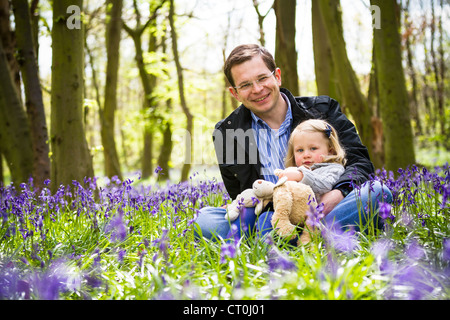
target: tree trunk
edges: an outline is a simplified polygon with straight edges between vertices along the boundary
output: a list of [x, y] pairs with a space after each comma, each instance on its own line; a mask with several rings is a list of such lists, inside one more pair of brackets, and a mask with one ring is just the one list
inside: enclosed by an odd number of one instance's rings
[[378, 92], [377, 75], [377, 69], [376, 65], [375, 52], [372, 48], [372, 67], [370, 75], [369, 85], [368, 92], [367, 96], [368, 106], [371, 111], [372, 115], [371, 121], [372, 133], [372, 150], [371, 159], [376, 169], [377, 168], [382, 168], [385, 162], [384, 145], [384, 136], [382, 128], [382, 121], [380, 117], [379, 106]]
[[[153, 161], [154, 155], [153, 151], [154, 141], [154, 136], [155, 128], [158, 122], [155, 116], [155, 112], [158, 106], [156, 100], [152, 95], [157, 84], [157, 80], [156, 76], [146, 71], [150, 90], [147, 94], [146, 104], [144, 104], [144, 118], [145, 122], [144, 135], [144, 145], [142, 163], [143, 170], [142, 175], [145, 179], [151, 176], [153, 172]], [[151, 20], [150, 25], [148, 53], [153, 55], [157, 49], [157, 38], [155, 34], [156, 26], [156, 15], [155, 18]], [[152, 7], [150, 11], [152, 13], [153, 9]]]
[[[450, 133], [449, 120], [447, 116], [447, 119], [445, 114], [446, 110], [446, 90], [445, 86], [446, 80], [446, 59], [444, 49], [445, 44], [444, 41], [443, 21], [444, 9], [444, 1], [442, 0], [440, 1], [441, 13], [438, 26], [439, 30], [439, 46], [438, 50], [439, 54], [439, 64], [440, 68], [438, 90], [439, 108], [441, 127], [441, 134], [443, 137], [443, 142], [444, 146], [448, 151], [450, 148], [450, 141], [446, 137], [450, 137]], [[448, 90], [447, 92], [447, 98], [448, 96]], [[448, 39], [446, 37], [446, 42]]]
[[28, 4], [27, 0], [12, 0], [15, 15], [16, 37], [19, 57], [18, 60], [21, 68], [25, 92], [25, 103], [30, 127], [33, 150], [33, 171], [34, 185], [38, 187], [43, 187], [44, 181], [50, 177], [50, 163], [47, 127], [43, 99], [36, 56]]
[[117, 108], [117, 89], [119, 62], [119, 57], [122, 25], [121, 16], [123, 1], [119, 0], [112, 1], [110, 0], [107, 5], [111, 5], [109, 15], [109, 21], [107, 25], [106, 38], [107, 61], [106, 74], [104, 107], [100, 113], [101, 127], [101, 136], [102, 140], [104, 157], [105, 175], [109, 177], [117, 176], [122, 181], [122, 177], [115, 139], [115, 112]]
[[312, 23], [313, 45], [317, 91], [318, 95], [327, 95], [338, 101], [341, 101], [338, 84], [336, 77], [335, 66], [334, 68], [335, 63], [332, 56], [330, 42], [327, 36], [326, 29], [322, 17], [320, 13], [318, 1], [312, 1]]
[[[146, 70], [144, 62], [142, 44], [141, 34], [134, 34], [132, 37], [134, 41], [135, 47], [135, 58], [139, 72], [140, 77], [144, 92], [145, 98], [144, 96], [143, 109], [142, 113], [146, 115], [148, 109], [151, 108], [152, 101], [148, 99], [152, 96], [153, 90], [149, 76]], [[153, 160], [152, 145], [153, 136], [151, 133], [151, 127], [148, 123], [148, 121], [145, 121], [144, 131], [143, 136], [144, 146], [143, 144], [142, 165], [142, 178], [145, 179], [151, 176], [152, 169], [152, 158]]]
[[8, 0], [0, 0], [0, 33], [1, 39], [3, 46], [3, 50], [6, 56], [12, 77], [14, 83], [19, 93], [19, 100], [22, 104], [22, 99], [20, 93], [22, 90], [21, 86], [20, 69], [19, 65], [15, 57], [16, 44], [15, 33], [11, 30], [10, 23], [10, 6]]
[[0, 130], [1, 152], [5, 158], [11, 174], [11, 181], [17, 186], [23, 182], [27, 182], [32, 175], [33, 165], [33, 153], [29, 128], [25, 111], [20, 100], [18, 91], [9, 68], [9, 64], [3, 46], [2, 41], [0, 41]]
[[[434, 77], [436, 84], [437, 108], [437, 117], [440, 127], [438, 132], [442, 137], [446, 137], [446, 130], [445, 125], [446, 123], [444, 105], [444, 80], [445, 66], [443, 48], [442, 14], [438, 17], [436, 16], [435, 9], [434, 1], [431, 2], [432, 17], [431, 28], [431, 42], [430, 47]], [[437, 50], [436, 51], [435, 44], [435, 40], [439, 41]], [[439, 38], [436, 39], [436, 31], [438, 31]], [[447, 142], [441, 141], [446, 144]]]
[[36, 61], [39, 61], [38, 56], [39, 58], [39, 28], [40, 14], [38, 6], [39, 4], [39, 0], [31, 0], [30, 7], [31, 26], [34, 49], [36, 57]]
[[185, 161], [182, 168], [181, 177], [181, 181], [186, 181], [190, 177], [188, 177], [191, 166], [192, 159], [193, 141], [193, 116], [190, 111], [188, 107], [185, 99], [184, 90], [184, 83], [182, 67], [180, 62], [178, 50], [177, 37], [174, 20], [174, 0], [170, 0], [169, 20], [171, 31], [172, 45], [172, 49], [176, 66], [177, 72], [179, 94], [181, 106], [184, 113], [186, 117], [187, 123], [186, 129], [187, 131], [186, 140], [186, 144]]
[[153, 148], [152, 115], [156, 107], [153, 95], [153, 88], [155, 85], [155, 80], [148, 73], [144, 61], [142, 45], [142, 34], [150, 24], [155, 23], [158, 11], [163, 5], [164, 1], [162, 1], [153, 11], [152, 15], [143, 26], [140, 23], [140, 16], [139, 9], [136, 2], [134, 2], [134, 7], [137, 17], [137, 25], [135, 29], [133, 29], [123, 23], [124, 30], [128, 33], [133, 40], [135, 48], [135, 59], [141, 80], [144, 92], [143, 114], [146, 115], [146, 118], [144, 130], [144, 142], [142, 160], [142, 178], [145, 179], [149, 177], [152, 173]]
[[[422, 85], [422, 93], [424, 104], [425, 111], [424, 126], [424, 131], [425, 135], [430, 136], [434, 135], [436, 133], [434, 129], [436, 125], [436, 120], [435, 113], [433, 108], [436, 104], [435, 96], [430, 79], [432, 78], [432, 70], [431, 63], [429, 58], [431, 55], [427, 43], [431, 42], [427, 37], [428, 32], [425, 30], [423, 33], [424, 40], [423, 51], [423, 60], [425, 72], [421, 75]], [[424, 11], [423, 20], [421, 24], [424, 28], [428, 26], [426, 9], [422, 6], [424, 5], [422, 2], [421, 9]]]
[[395, 0], [371, 0], [371, 5], [377, 5], [381, 10], [381, 29], [374, 29], [374, 41], [375, 55], [377, 66], [380, 109], [383, 125], [383, 130], [385, 137], [385, 141], [386, 169], [396, 172], [400, 168], [405, 168], [415, 162], [415, 158], [413, 144], [413, 139], [410, 116], [405, 80], [401, 57], [401, 43], [399, 31], [399, 23], [396, 14], [398, 10], [397, 4]]
[[325, 24], [327, 36], [330, 42], [332, 55], [337, 77], [339, 82], [339, 86], [344, 106], [348, 109], [356, 123], [357, 129], [363, 143], [367, 148], [370, 155], [372, 152], [372, 134], [371, 121], [372, 115], [367, 103], [367, 100], [362, 93], [359, 82], [348, 58], [346, 50], [346, 46], [343, 33], [340, 2], [335, 0], [317, 0], [324, 24]]
[[20, 67], [18, 62], [15, 56], [16, 52], [16, 34], [11, 30], [10, 21], [10, 4], [8, 0], [0, 0], [0, 34], [1, 40], [3, 44], [3, 50], [6, 56], [8, 63], [10, 72], [12, 76], [13, 82], [19, 94], [18, 97], [21, 104], [23, 104], [21, 92], [22, 92], [22, 84], [20, 72]]
[[1, 144], [1, 140], [0, 143], [0, 186], [4, 186], [5, 184], [4, 177], [3, 162], [3, 158], [1, 150], [2, 150]]
[[411, 82], [411, 90], [410, 94], [412, 119], [414, 119], [416, 126], [416, 131], [415, 135], [419, 136], [423, 134], [421, 121], [419, 114], [419, 107], [417, 93], [418, 89], [417, 82], [417, 78], [413, 63], [413, 53], [411, 48], [412, 26], [409, 15], [409, 5], [410, 1], [406, 0], [404, 11], [404, 21], [405, 33], [404, 37], [405, 39], [406, 61], [407, 69]]
[[83, 0], [61, 0], [53, 2], [52, 54], [52, 81], [51, 104], [51, 133], [52, 165], [51, 176], [53, 191], [61, 185], [70, 185], [74, 179], [82, 184], [83, 178], [94, 176], [92, 161], [85, 135], [83, 123], [83, 82], [84, 60], [84, 26], [80, 22], [80, 29], [75, 26], [68, 27], [70, 22], [77, 14], [66, 13], [68, 6], [75, 5], [81, 12], [83, 5]]
[[[259, 1], [257, 0], [253, 0], [253, 6], [258, 17], [258, 25], [260, 37], [259, 38], [260, 45], [264, 47], [265, 45], [265, 34], [263, 26], [264, 21], [266, 17], [272, 8], [269, 9], [265, 15], [261, 14], [260, 10], [259, 9]], [[230, 30], [229, 27], [227, 30]], [[228, 34], [229, 31], [227, 31]]]
[[[165, 181], [170, 180], [170, 161], [173, 148], [172, 129], [172, 116], [171, 116], [173, 112], [172, 107], [172, 100], [169, 95], [166, 101], [165, 100], [167, 109], [166, 114], [169, 116], [162, 119], [162, 124], [161, 129], [163, 137], [163, 142], [160, 150], [160, 154], [157, 162], [161, 169], [161, 172], [158, 176], [158, 181]], [[167, 35], [166, 29], [167, 25], [165, 23], [164, 33], [161, 39], [161, 43], [162, 53], [166, 56], [167, 51], [167, 47], [166, 42], [167, 38], [166, 33]], [[168, 76], [168, 71], [166, 68], [164, 71]], [[167, 63], [166, 58], [163, 58], [164, 63]]]
[[[160, 153], [158, 160], [158, 163], [161, 169], [161, 173], [158, 176], [158, 181], [165, 181], [170, 179], [170, 171], [169, 164], [170, 158], [172, 151], [173, 146], [172, 135], [172, 123], [170, 119], [167, 119], [162, 126], [164, 127], [163, 134], [163, 141]], [[167, 103], [168, 107], [168, 111], [171, 112], [171, 100], [168, 100]]]
[[276, 39], [275, 60], [282, 71], [282, 76], [283, 82], [282, 86], [290, 90], [294, 96], [299, 95], [299, 84], [297, 68], [297, 53], [295, 45], [296, 42], [295, 37], [296, 30], [295, 26], [296, 22], [296, 0], [275, 0], [273, 7], [274, 7], [276, 18]]

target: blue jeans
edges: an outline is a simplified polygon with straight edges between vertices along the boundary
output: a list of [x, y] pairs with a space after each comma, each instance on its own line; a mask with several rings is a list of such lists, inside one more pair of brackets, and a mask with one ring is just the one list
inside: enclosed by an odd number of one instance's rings
[[[355, 189], [344, 198], [324, 219], [323, 223], [329, 227], [333, 227], [337, 226], [345, 229], [352, 228], [356, 231], [360, 231], [360, 226], [366, 226], [372, 218], [375, 227], [382, 229], [383, 225], [382, 219], [378, 218], [377, 211], [380, 202], [392, 203], [392, 195], [389, 189], [384, 185], [377, 181], [368, 181], [359, 189]], [[241, 212], [239, 218], [232, 222], [225, 219], [226, 208], [205, 207], [200, 210], [199, 216], [196, 221], [203, 237], [214, 240], [222, 238], [226, 239], [233, 236], [241, 238], [243, 232], [247, 236], [255, 231], [262, 236], [272, 231], [271, 219], [273, 214], [272, 210], [261, 213], [258, 218], [254, 213], [254, 208], [244, 208]], [[198, 231], [195, 235], [199, 236]], [[233, 225], [237, 227], [232, 228]]]

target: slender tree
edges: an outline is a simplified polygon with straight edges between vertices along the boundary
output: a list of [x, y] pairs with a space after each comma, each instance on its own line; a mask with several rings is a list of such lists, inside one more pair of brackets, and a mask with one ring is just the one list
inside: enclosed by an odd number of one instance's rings
[[52, 188], [56, 189], [60, 184], [69, 185], [74, 180], [82, 182], [85, 177], [93, 177], [94, 173], [91, 156], [87, 144], [83, 122], [83, 82], [84, 60], [84, 25], [77, 19], [81, 19], [81, 11], [83, 7], [83, 0], [60, 0], [53, 2], [52, 55], [52, 80], [51, 103], [51, 133], [52, 167], [51, 174]]
[[312, 7], [312, 24], [313, 46], [315, 66], [315, 75], [318, 95], [327, 95], [339, 101], [341, 101], [336, 74], [335, 62], [333, 60], [330, 43], [319, 7], [319, 1], [312, 1], [311, 5]]
[[[259, 8], [260, 2], [259, 4], [259, 0], [252, 0], [253, 2], [253, 6], [257, 15], [258, 19], [259, 35], [260, 33], [259, 41], [262, 46], [265, 46], [265, 34], [263, 24], [265, 19], [269, 13], [272, 9], [271, 7], [265, 14], [262, 14]], [[227, 31], [227, 35], [229, 32], [230, 31]]]
[[100, 109], [101, 133], [104, 155], [105, 175], [108, 177], [118, 176], [122, 181], [122, 175], [114, 136], [115, 130], [115, 112], [117, 108], [117, 88], [119, 64], [119, 58], [122, 24], [121, 16], [123, 0], [108, 0], [107, 4], [108, 12], [108, 21], [106, 29], [106, 43], [107, 59], [104, 103], [104, 107]]
[[38, 60], [39, 54], [39, 25], [40, 17], [39, 0], [31, 0], [30, 5], [31, 26], [32, 30], [32, 35], [34, 47], [34, 49], [36, 56], [36, 60]]
[[[165, 181], [170, 180], [170, 165], [169, 165], [173, 148], [172, 128], [173, 126], [172, 118], [171, 116], [173, 112], [172, 103], [172, 99], [169, 95], [165, 102], [166, 103], [167, 111], [168, 116], [161, 117], [161, 124], [160, 129], [163, 137], [163, 141], [161, 147], [159, 156], [157, 162], [161, 169], [161, 171], [158, 175], [158, 181]], [[164, 32], [162, 32], [161, 42], [161, 46], [163, 55], [163, 62], [167, 63], [166, 59], [167, 47], [167, 34], [166, 30], [167, 24], [166, 22], [164, 25]], [[165, 67], [163, 70], [167, 77], [169, 76], [169, 72]], [[155, 37], [155, 35], [151, 33], [151, 39]]]
[[415, 159], [413, 144], [413, 139], [407, 93], [406, 89], [404, 72], [401, 57], [401, 44], [399, 30], [399, 20], [396, 13], [399, 9], [396, 0], [371, 0], [371, 5], [377, 5], [380, 9], [380, 13], [381, 29], [374, 29], [374, 41], [375, 55], [377, 66], [377, 73], [381, 116], [383, 121], [383, 130], [385, 138], [386, 169], [396, 172], [398, 168], [404, 168], [414, 163]]
[[299, 84], [297, 66], [297, 53], [295, 45], [296, 43], [295, 39], [296, 29], [296, 0], [275, 0], [273, 5], [276, 17], [276, 40], [275, 59], [278, 65], [281, 69], [283, 73], [283, 86], [290, 90], [295, 95], [299, 95]]
[[413, 58], [413, 54], [412, 45], [414, 41], [414, 36], [413, 34], [414, 30], [411, 19], [409, 13], [410, 2], [411, 1], [407, 0], [403, 8], [403, 13], [404, 25], [405, 31], [403, 37], [405, 42], [406, 59], [407, 73], [411, 82], [411, 91], [409, 95], [411, 103], [411, 110], [412, 118], [415, 121], [416, 135], [422, 135], [422, 124], [420, 118], [419, 111], [418, 92], [418, 88], [416, 71], [414, 67]]
[[[437, 118], [440, 125], [439, 128], [439, 132], [444, 138], [446, 135], [446, 124], [444, 104], [445, 96], [444, 98], [445, 64], [444, 48], [443, 39], [444, 37], [442, 23], [442, 17], [443, 13], [437, 15], [434, 1], [431, 1], [431, 11], [432, 15], [431, 28], [431, 40], [430, 49], [432, 60], [433, 72], [436, 85], [437, 107]], [[441, 0], [441, 11], [444, 11], [443, 3]], [[436, 49], [436, 40], [438, 41]], [[448, 145], [448, 141], [444, 143]]]
[[[0, 0], [0, 37], [3, 45], [3, 49], [6, 57], [13, 80], [18, 92], [22, 92], [22, 89], [20, 73], [20, 67], [15, 57], [16, 47], [16, 39], [15, 37], [16, 33], [11, 30], [10, 15], [10, 4], [8, 0]], [[21, 97], [19, 94], [19, 99], [21, 102]]]
[[19, 94], [10, 70], [8, 60], [4, 51], [2, 41], [0, 41], [0, 142], [1, 152], [5, 158], [11, 174], [11, 181], [17, 186], [23, 182], [27, 182], [32, 175], [33, 161], [33, 153], [29, 128], [25, 111], [19, 98]]
[[50, 177], [50, 165], [49, 150], [47, 126], [42, 93], [39, 76], [39, 72], [33, 37], [33, 32], [31, 23], [30, 10], [27, 0], [12, 0], [14, 10], [18, 53], [18, 59], [21, 69], [25, 93], [25, 103], [30, 127], [33, 150], [33, 176], [35, 186], [43, 186], [44, 181]]
[[366, 98], [362, 93], [358, 79], [349, 60], [346, 49], [346, 44], [344, 39], [341, 12], [340, 1], [332, 0], [317, 0], [318, 5], [330, 44], [332, 56], [337, 78], [339, 82], [339, 86], [343, 104], [350, 112], [354, 120], [363, 144], [368, 148], [370, 155], [372, 152], [372, 130], [371, 123], [372, 113], [368, 106]]
[[[147, 72], [144, 60], [144, 53], [142, 43], [142, 36], [145, 30], [155, 22], [158, 15], [158, 11], [164, 4], [166, 0], [161, 0], [157, 6], [153, 10], [152, 14], [144, 24], [141, 24], [141, 16], [139, 7], [136, 1], [133, 1], [134, 9], [136, 16], [136, 24], [135, 28], [130, 28], [123, 20], [123, 28], [132, 39], [135, 47], [135, 59], [143, 88], [144, 93], [143, 114], [148, 115], [152, 115], [157, 105], [153, 94], [153, 90], [155, 86], [155, 82], [154, 77]], [[142, 178], [148, 178], [152, 172], [152, 161], [154, 157], [152, 152], [153, 146], [152, 117], [147, 117], [144, 130], [144, 145], [142, 159]]]
[[191, 166], [192, 159], [193, 141], [193, 122], [194, 118], [191, 112], [188, 107], [185, 96], [184, 89], [184, 82], [182, 66], [181, 66], [178, 49], [178, 38], [175, 26], [174, 17], [175, 13], [174, 4], [174, 0], [170, 0], [169, 19], [170, 27], [171, 31], [172, 45], [172, 49], [176, 66], [177, 72], [178, 85], [180, 102], [183, 111], [186, 117], [187, 123], [186, 128], [187, 132], [186, 139], [186, 151], [185, 160], [182, 168], [181, 177], [181, 181], [185, 181], [188, 180], [188, 177]]

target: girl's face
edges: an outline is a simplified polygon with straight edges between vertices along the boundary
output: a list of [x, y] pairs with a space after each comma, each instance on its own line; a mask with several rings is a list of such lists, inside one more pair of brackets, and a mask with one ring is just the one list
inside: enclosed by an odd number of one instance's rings
[[329, 142], [322, 132], [299, 132], [294, 135], [292, 142], [296, 166], [300, 166], [304, 165], [310, 167], [316, 163], [321, 163], [323, 160], [323, 156], [330, 155], [332, 151], [329, 146]]

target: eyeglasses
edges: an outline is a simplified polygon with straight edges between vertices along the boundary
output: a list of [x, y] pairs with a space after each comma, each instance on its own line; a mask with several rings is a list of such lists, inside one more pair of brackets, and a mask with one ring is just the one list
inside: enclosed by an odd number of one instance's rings
[[233, 88], [241, 92], [246, 92], [253, 88], [255, 82], [256, 83], [260, 85], [264, 85], [268, 83], [268, 81], [273, 74], [274, 74], [275, 70], [268, 75], [265, 75], [260, 77], [254, 81], [250, 82], [246, 82], [239, 86]]

